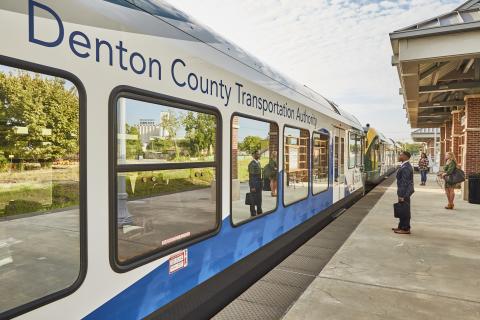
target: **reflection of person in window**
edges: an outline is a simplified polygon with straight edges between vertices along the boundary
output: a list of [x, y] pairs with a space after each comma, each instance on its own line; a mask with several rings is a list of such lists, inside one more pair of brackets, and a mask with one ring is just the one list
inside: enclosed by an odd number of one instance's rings
[[263, 213], [262, 210], [262, 188], [261, 165], [259, 161], [260, 157], [259, 151], [257, 149], [252, 155], [253, 158], [248, 167], [249, 177], [249, 184], [252, 200], [250, 206], [250, 210], [251, 216], [259, 215]]
[[277, 195], [278, 181], [277, 182], [278, 176], [278, 166], [276, 161], [277, 157], [277, 151], [272, 151], [271, 157], [270, 158], [269, 165], [271, 170], [269, 175], [271, 192], [272, 197], [276, 197]]

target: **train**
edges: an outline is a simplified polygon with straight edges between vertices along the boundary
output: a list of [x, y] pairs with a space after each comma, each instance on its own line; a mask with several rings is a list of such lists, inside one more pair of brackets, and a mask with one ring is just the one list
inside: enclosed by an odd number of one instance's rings
[[0, 318], [39, 319], [191, 319], [208, 318], [316, 232], [344, 208], [364, 195], [366, 184], [375, 184], [395, 170], [398, 146], [371, 127], [364, 128], [358, 119], [321, 95], [288, 78], [162, 0], [3, 0], [0, 4], [0, 109]]

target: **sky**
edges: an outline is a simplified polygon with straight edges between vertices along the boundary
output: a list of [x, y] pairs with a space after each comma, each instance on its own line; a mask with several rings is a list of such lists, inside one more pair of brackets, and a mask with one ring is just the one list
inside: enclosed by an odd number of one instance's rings
[[388, 137], [403, 141], [410, 140], [410, 130], [403, 107], [403, 100], [399, 93], [400, 84], [396, 70], [391, 64], [392, 51], [389, 37], [389, 33], [450, 11], [461, 5], [465, 1], [451, 0], [264, 0], [260, 1], [248, 0], [166, 0], [171, 4], [241, 47], [283, 74], [309, 87], [335, 102], [347, 111], [355, 115], [364, 124], [369, 123], [381, 131]]

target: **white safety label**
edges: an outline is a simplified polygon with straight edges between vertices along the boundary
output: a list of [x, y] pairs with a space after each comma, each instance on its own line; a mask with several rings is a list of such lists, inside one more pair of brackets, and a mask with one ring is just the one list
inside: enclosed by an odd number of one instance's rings
[[188, 266], [188, 248], [183, 250], [175, 253], [170, 256], [169, 261], [169, 274], [172, 274]]

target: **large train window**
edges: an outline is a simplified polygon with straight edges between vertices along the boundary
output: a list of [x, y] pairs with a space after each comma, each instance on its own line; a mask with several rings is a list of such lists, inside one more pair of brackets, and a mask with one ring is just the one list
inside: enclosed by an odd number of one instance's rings
[[231, 176], [231, 213], [233, 225], [237, 225], [254, 217], [274, 211], [277, 207], [278, 179], [278, 126], [276, 123], [263, 121], [248, 117], [236, 115], [232, 117], [231, 131], [232, 129]]
[[358, 134], [353, 132], [349, 132], [349, 148], [348, 146], [349, 152], [348, 165], [349, 169], [355, 168], [356, 166], [359, 167], [362, 165], [362, 153], [363, 147], [362, 140], [362, 136]]
[[357, 167], [361, 167], [363, 166], [364, 158], [364, 140], [362, 135], [356, 135], [357, 154], [356, 155], [356, 165]]
[[22, 312], [22, 306], [28, 304], [29, 309], [66, 295], [77, 287], [85, 273], [84, 254], [84, 217], [83, 168], [85, 164], [81, 153], [80, 106], [85, 101], [83, 89], [66, 79], [73, 76], [54, 71], [63, 78], [0, 65], [0, 289], [0, 318], [9, 318]]
[[329, 186], [329, 135], [322, 133], [313, 132], [312, 155], [312, 191], [313, 195], [315, 195], [328, 190]]
[[216, 114], [206, 109], [160, 100], [155, 97], [120, 93], [115, 101], [114, 142], [115, 153], [114, 180], [112, 195], [113, 213], [114, 254], [117, 271], [122, 271], [173, 251], [181, 245], [217, 231], [220, 225], [219, 208], [219, 183], [218, 144], [219, 138], [217, 130], [219, 121]]
[[355, 133], [351, 132], [349, 132], [349, 151], [348, 168], [351, 169], [355, 167], [356, 163], [356, 158], [358, 151], [359, 146], [357, 144], [357, 136]]
[[284, 126], [284, 161], [283, 168], [284, 172], [283, 181], [283, 201], [285, 206], [295, 203], [308, 197], [309, 173], [309, 131], [307, 130]]

